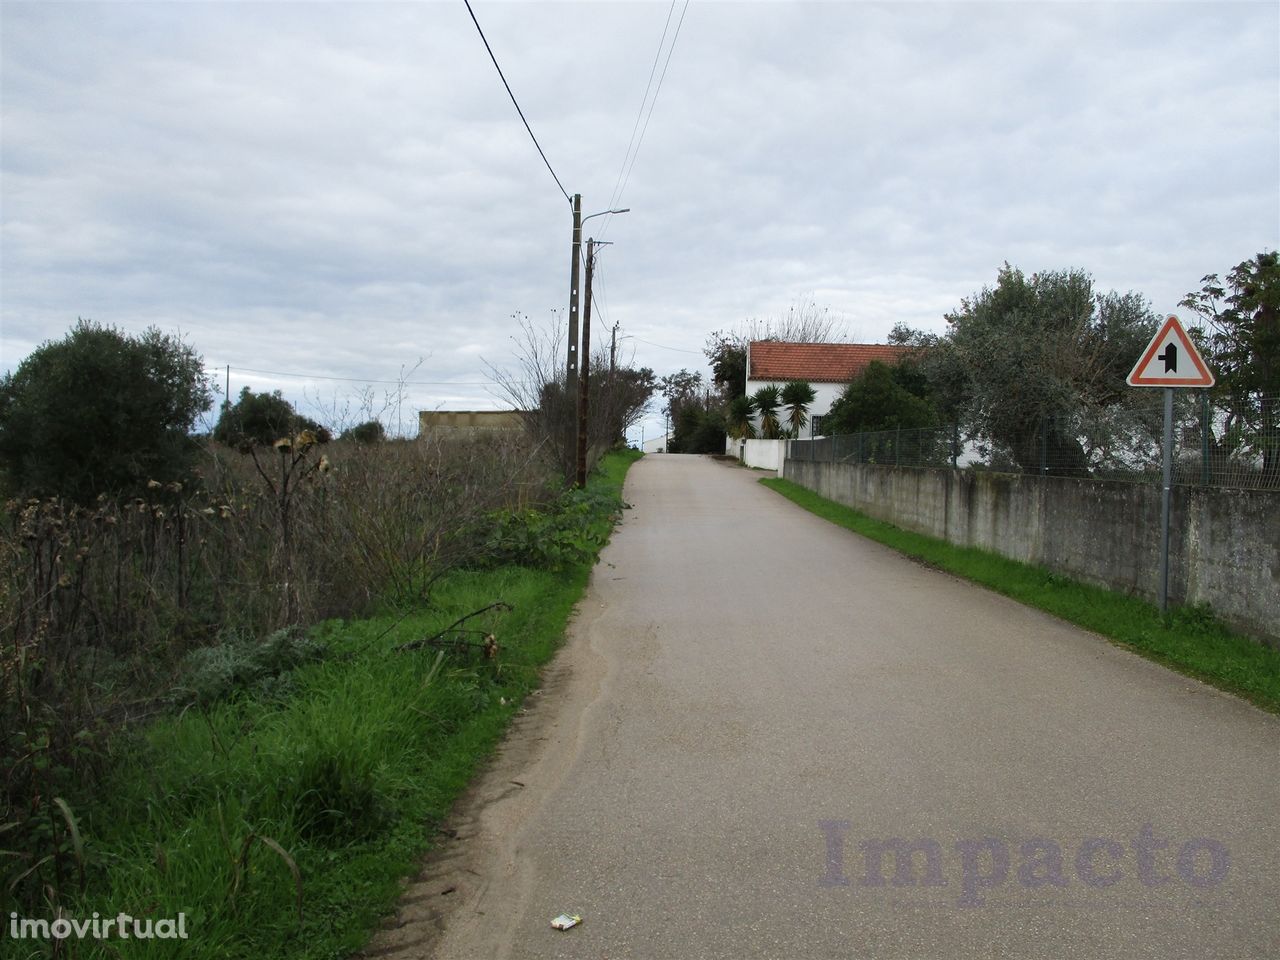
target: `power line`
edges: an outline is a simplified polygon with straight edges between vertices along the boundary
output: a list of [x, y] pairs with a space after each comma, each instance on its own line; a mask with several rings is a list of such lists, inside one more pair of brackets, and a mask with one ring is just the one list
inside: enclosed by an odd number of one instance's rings
[[[603, 314], [602, 320], [607, 324], [608, 322], [608, 313], [607, 309], [602, 309], [600, 302], [596, 297], [593, 288], [591, 298], [593, 309], [599, 313]], [[597, 283], [602, 283], [602, 278], [601, 261], [597, 260], [593, 268], [594, 281]], [[584, 250], [580, 252], [580, 259], [584, 268], [586, 268], [586, 254]]]
[[463, 0], [499, 75], [509, 96], [546, 166], [567, 201], [573, 203], [551, 165], [530, 126], [508, 83], [468, 0]]
[[596, 279], [601, 289], [601, 299], [603, 303], [603, 308], [602, 312], [606, 325], [612, 326], [609, 322], [610, 318], [608, 303], [607, 290], [602, 267], [598, 267], [596, 273]]
[[[493, 386], [492, 381], [429, 381], [373, 379], [322, 375], [305, 373], [274, 371], [231, 365], [233, 371], [270, 376], [368, 384], [418, 386]], [[225, 372], [226, 366], [208, 368], [209, 372]]]
[[[687, 10], [690, 0], [685, 0], [673, 39], [667, 51], [667, 56], [652, 99], [632, 156], [628, 167], [624, 158], [626, 173], [615, 199], [609, 206], [612, 206], [619, 202], [627, 186], [637, 158], [672, 57]], [[606, 218], [606, 222], [602, 227], [601, 233], [602, 237], [607, 230], [610, 218]], [[643, 101], [640, 109], [643, 111]]]
[[654, 79], [675, 5], [677, 0], [671, 0], [668, 14], [651, 69], [642, 101], [640, 105], [627, 148], [608, 204], [608, 208], [613, 208], [618, 197], [620, 187], [635, 140]]
[[634, 339], [642, 343], [668, 350], [678, 352], [701, 355], [702, 351], [678, 348], [650, 341], [644, 339], [634, 335], [629, 335]]

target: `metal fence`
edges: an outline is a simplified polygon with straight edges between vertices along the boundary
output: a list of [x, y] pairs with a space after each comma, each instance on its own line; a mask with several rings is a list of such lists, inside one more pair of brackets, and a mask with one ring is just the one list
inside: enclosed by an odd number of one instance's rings
[[[939, 467], [1139, 482], [1157, 482], [1161, 475], [1164, 412], [1162, 402], [1150, 405], [1118, 405], [1086, 414], [1044, 417], [1031, 428], [994, 436], [989, 431], [960, 424], [925, 430], [889, 430], [788, 441], [789, 459], [915, 467]], [[1280, 397], [1258, 397], [1232, 404], [1215, 401], [1204, 391], [1175, 391], [1174, 422], [1174, 484], [1280, 490]]]

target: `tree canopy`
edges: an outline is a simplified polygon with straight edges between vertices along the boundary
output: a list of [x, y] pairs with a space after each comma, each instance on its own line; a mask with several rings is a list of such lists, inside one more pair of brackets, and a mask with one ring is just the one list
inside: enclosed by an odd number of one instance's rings
[[268, 445], [283, 437], [292, 437], [304, 430], [310, 430], [327, 440], [327, 432], [311, 419], [298, 414], [291, 403], [283, 397], [280, 391], [255, 393], [248, 387], [243, 387], [235, 404], [225, 405], [213, 432], [214, 440], [234, 446], [249, 444]]
[[1180, 303], [1204, 318], [1211, 330], [1204, 351], [1217, 380], [1216, 393], [1227, 404], [1228, 416], [1223, 439], [1227, 447], [1244, 446], [1262, 454], [1264, 475], [1273, 481], [1280, 478], [1280, 253], [1263, 252], [1234, 266], [1224, 284], [1215, 273], [1202, 277], [1202, 290], [1188, 294]]
[[1144, 298], [1137, 294], [1094, 293], [1091, 276], [1079, 269], [1050, 271], [1029, 276], [1005, 263], [994, 285], [961, 302], [960, 308], [946, 316], [950, 330], [928, 353], [922, 364], [942, 404], [1001, 447], [1023, 468], [1033, 468], [1046, 454], [1062, 473], [1086, 472], [1090, 461], [1075, 428], [1081, 416], [1133, 399], [1124, 377], [1156, 328], [1157, 319]]
[[211, 406], [213, 394], [200, 357], [188, 344], [151, 328], [138, 337], [82, 319], [63, 340], [45, 342], [0, 381], [0, 453], [7, 485], [12, 493], [61, 496], [84, 503], [102, 493], [113, 494], [141, 489], [150, 481], [168, 482], [187, 478], [196, 446], [190, 435], [198, 417]]
[[374, 444], [386, 440], [386, 432], [382, 423], [375, 419], [358, 424], [343, 431], [340, 436], [341, 440], [354, 442], [362, 444]]
[[[914, 392], [899, 381], [899, 368], [873, 360], [853, 381], [848, 384], [834, 403], [824, 423], [824, 433], [841, 434], [898, 429], [918, 429], [936, 426], [939, 420], [933, 407], [925, 397]], [[909, 382], [915, 382], [917, 374], [913, 371], [900, 375]]]

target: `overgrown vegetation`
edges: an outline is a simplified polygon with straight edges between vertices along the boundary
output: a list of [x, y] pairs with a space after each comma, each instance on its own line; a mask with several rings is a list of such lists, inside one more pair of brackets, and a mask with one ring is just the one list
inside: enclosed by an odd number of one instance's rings
[[[307, 431], [267, 449], [243, 453], [212, 447], [198, 478], [147, 485], [138, 497], [81, 506], [55, 498], [8, 501], [0, 530], [0, 606], [6, 654], [0, 663], [0, 764], [5, 767], [3, 821], [25, 823], [46, 820], [44, 809], [65, 783], [92, 780], [99, 770], [102, 745], [115, 730], [161, 710], [167, 689], [183, 682], [179, 664], [187, 653], [230, 635], [264, 636], [282, 628], [365, 611], [377, 602], [408, 606], [428, 597], [433, 579], [485, 552], [492, 510], [524, 507], [549, 495], [545, 472], [521, 445], [396, 443], [372, 447], [338, 444], [321, 447]], [[24, 884], [38, 889], [53, 864], [35, 870]], [[18, 846], [32, 854], [40, 848], [38, 840]]]
[[[365, 525], [347, 496], [366, 496], [368, 511], [399, 504], [397, 515], [367, 531], [357, 550], [371, 554], [360, 577], [370, 589], [389, 566], [408, 565], [363, 604], [374, 616], [271, 631], [224, 629], [219, 642], [192, 648], [170, 666], [169, 683], [128, 726], [97, 712], [88, 722], [110, 727], [111, 736], [71, 737], [93, 748], [55, 751], [51, 734], [21, 730], [6, 742], [14, 772], [27, 771], [25, 793], [10, 794], [4, 846], [18, 846], [7, 862], [3, 907], [32, 915], [175, 917], [185, 912], [192, 937], [177, 949], [185, 957], [340, 957], [361, 946], [451, 803], [537, 681], [539, 667], [553, 654], [599, 549], [621, 508], [621, 481], [636, 454], [609, 455], [589, 487], [555, 500], [533, 500], [513, 481], [463, 499], [455, 484], [492, 485], [499, 477], [476, 469], [480, 450], [447, 451], [411, 444], [383, 444], [376, 455], [364, 448], [350, 451], [357, 470], [335, 449], [330, 476], [346, 477], [351, 489], [302, 494], [300, 558], [313, 559], [312, 512], [322, 499], [341, 500], [350, 527]], [[81, 957], [177, 955], [164, 941], [116, 940], [66, 945]], [[434, 527], [404, 494], [420, 485], [451, 517]], [[408, 545], [385, 538], [422, 520]], [[261, 525], [274, 530], [274, 505], [267, 496]], [[466, 531], [465, 540], [435, 543], [444, 530]], [[438, 552], [420, 566], [422, 538]], [[325, 597], [313, 596], [309, 610], [323, 610]], [[149, 506], [141, 522], [156, 522]]]
[[1036, 566], [1025, 564], [979, 549], [956, 546], [932, 537], [907, 531], [824, 498], [783, 478], [759, 481], [818, 516], [938, 568], [970, 580], [1100, 634], [1125, 647], [1186, 674], [1242, 696], [1271, 712], [1280, 712], [1280, 652], [1229, 630], [1202, 607], [1181, 608], [1163, 617], [1155, 606], [1139, 599], [1081, 583]]
[[[327, 431], [297, 415], [281, 396], [247, 392], [223, 411], [222, 432], [235, 446], [188, 437], [190, 421], [210, 397], [198, 357], [189, 347], [152, 333], [138, 340], [82, 322], [65, 341], [44, 346], [4, 382], [0, 439], [16, 450], [37, 415], [90, 429], [81, 444], [89, 459], [76, 459], [73, 438], [33, 449], [3, 479], [13, 493], [0, 517], [0, 770], [0, 895], [28, 911], [61, 909], [76, 877], [85, 884], [84, 818], [115, 775], [130, 736], [178, 710], [204, 719], [242, 698], [273, 705], [294, 697], [301, 676], [328, 657], [303, 628], [318, 621], [388, 609], [407, 616], [432, 601], [434, 587], [454, 570], [546, 557], [505, 557], [496, 549], [497, 530], [517, 531], [555, 496], [554, 472], [520, 437], [442, 442], [380, 441], [368, 427], [346, 441], [330, 443]], [[592, 525], [606, 509], [597, 498], [579, 510], [548, 508], [557, 522], [536, 543], [565, 550], [561, 572], [583, 562], [601, 542]], [[58, 410], [49, 391], [84, 369], [98, 370], [113, 392], [89, 415], [64, 392]], [[271, 849], [276, 834], [254, 828], [241, 857]], [[217, 736], [218, 751], [237, 738]]]
[[[514, 374], [490, 368], [495, 383], [520, 415], [529, 441], [555, 463], [568, 484], [576, 483], [579, 383], [568, 384], [565, 349], [567, 329], [554, 314], [550, 323], [539, 327], [521, 313], [515, 316], [521, 334], [516, 340], [519, 364]], [[586, 376], [588, 409], [586, 447], [589, 466], [606, 451], [625, 444], [626, 431], [639, 420], [658, 386], [652, 369], [635, 366], [618, 358], [616, 350], [597, 349], [591, 356], [581, 357], [581, 374]]]

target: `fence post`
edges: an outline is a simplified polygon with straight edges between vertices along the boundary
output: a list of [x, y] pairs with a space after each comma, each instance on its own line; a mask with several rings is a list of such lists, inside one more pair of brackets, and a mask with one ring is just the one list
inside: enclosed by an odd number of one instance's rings
[[1201, 485], [1208, 486], [1211, 482], [1210, 445], [1210, 438], [1211, 424], [1209, 395], [1207, 390], [1201, 390], [1201, 397], [1201, 456], [1202, 460], [1201, 475]]
[[901, 459], [901, 427], [897, 426], [895, 433], [895, 466], [899, 466]]
[[952, 445], [952, 450], [951, 463], [952, 469], [957, 469], [958, 465], [959, 442], [959, 429], [958, 422], [953, 424]]
[[1044, 417], [1041, 422], [1041, 472], [1042, 476], [1046, 476], [1048, 472], [1048, 453], [1049, 417]]

